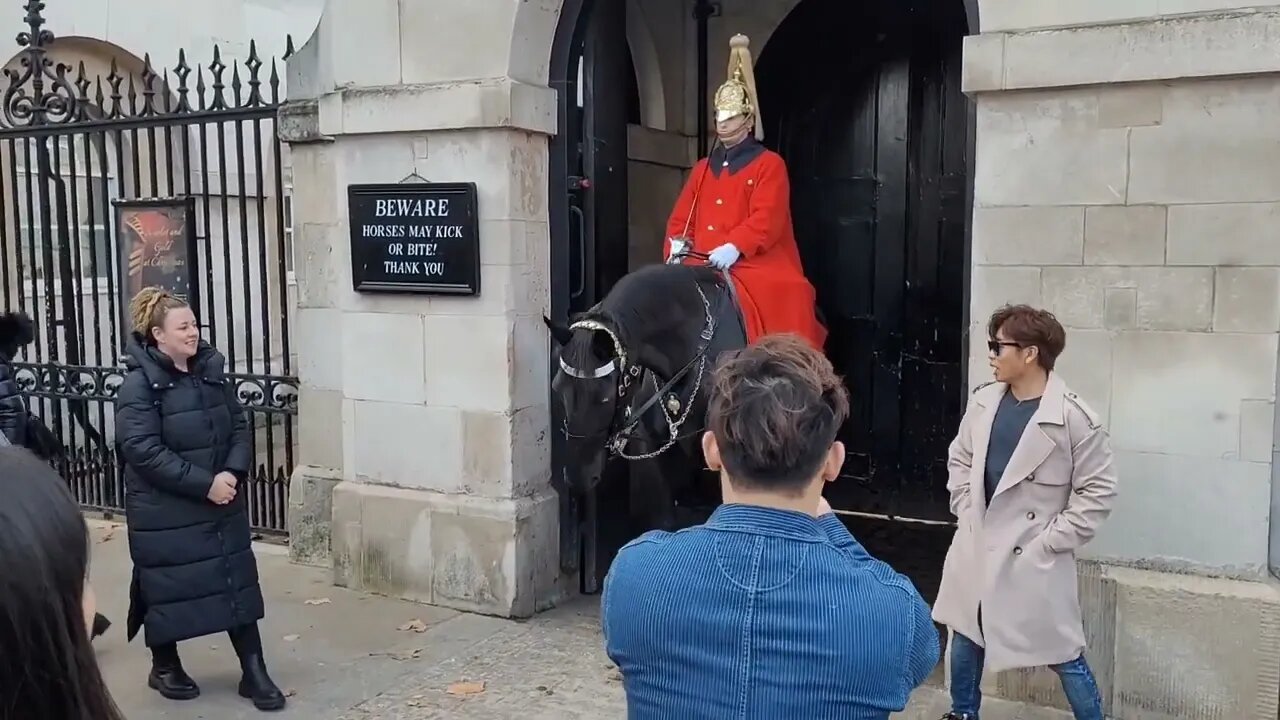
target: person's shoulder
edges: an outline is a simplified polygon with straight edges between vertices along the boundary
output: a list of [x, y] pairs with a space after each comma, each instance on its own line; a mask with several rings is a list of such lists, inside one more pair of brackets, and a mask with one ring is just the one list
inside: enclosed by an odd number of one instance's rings
[[[843, 583], [853, 591], [862, 594], [870, 593], [887, 601], [913, 599], [919, 598], [914, 584], [904, 575], [898, 572], [887, 563], [872, 556], [863, 549], [859, 552], [850, 552], [845, 548], [830, 546], [831, 550], [839, 554], [839, 573], [842, 577]], [[856, 582], [849, 583], [848, 579]]]
[[1063, 409], [1066, 422], [1073, 431], [1091, 432], [1103, 429], [1103, 417], [1081, 397], [1064, 384], [1063, 389]]
[[116, 398], [118, 402], [126, 402], [140, 398], [149, 396], [152, 384], [148, 378], [146, 372], [140, 367], [135, 366], [125, 372], [116, 392]]

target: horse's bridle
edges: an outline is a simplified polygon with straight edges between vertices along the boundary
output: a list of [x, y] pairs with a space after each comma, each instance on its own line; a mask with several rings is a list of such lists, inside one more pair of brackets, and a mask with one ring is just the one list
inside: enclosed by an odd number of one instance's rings
[[[688, 419], [696, 400], [706, 368], [708, 351], [716, 330], [716, 314], [711, 310], [710, 302], [700, 286], [695, 286], [704, 304], [704, 326], [700, 334], [701, 343], [691, 359], [660, 387], [654, 370], [630, 362], [625, 347], [612, 327], [605, 323], [590, 318], [577, 321], [568, 326], [570, 330], [581, 329], [602, 332], [609, 337], [614, 347], [615, 357], [599, 367], [586, 370], [573, 367], [560, 358], [560, 368], [568, 376], [580, 379], [602, 379], [617, 373], [616, 391], [619, 402], [610, 421], [606, 446], [611, 454], [630, 460], [650, 459], [666, 451], [682, 438], [678, 431]], [[669, 433], [667, 441], [657, 450], [638, 455], [626, 454], [626, 446], [633, 437], [633, 433], [647, 412], [660, 403]], [[634, 386], [633, 382], [646, 372], [652, 380], [657, 392], [637, 409], [633, 409], [629, 401]], [[683, 402], [673, 393], [663, 402], [664, 397], [697, 366], [697, 371], [689, 398]], [[587, 439], [594, 436], [571, 433], [567, 416], [563, 428], [567, 437], [575, 439]], [[612, 431], [618, 420], [620, 407], [624, 425], [618, 431]]]

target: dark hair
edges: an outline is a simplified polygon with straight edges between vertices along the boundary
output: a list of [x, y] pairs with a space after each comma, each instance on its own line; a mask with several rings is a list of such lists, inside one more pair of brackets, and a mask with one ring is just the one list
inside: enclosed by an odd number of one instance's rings
[[77, 505], [61, 478], [52, 468], [21, 447], [0, 447], [0, 549], [6, 571], [0, 585], [0, 706], [0, 720], [54, 719], [63, 720], [123, 720], [102, 679], [91, 644], [82, 606], [90, 548], [88, 531]]
[[1026, 305], [1005, 305], [994, 312], [988, 323], [988, 335], [990, 339], [995, 340], [998, 332], [1003, 331], [1007, 339], [1025, 348], [1035, 346], [1038, 350], [1038, 362], [1045, 371], [1052, 371], [1058, 358], [1065, 348], [1066, 340], [1065, 329], [1051, 312]]
[[713, 387], [709, 407], [709, 427], [716, 440], [724, 467], [733, 484], [758, 489], [798, 493], [814, 478], [849, 411], [848, 392], [826, 357], [794, 334], [768, 335], [747, 348], [723, 355], [713, 374]]

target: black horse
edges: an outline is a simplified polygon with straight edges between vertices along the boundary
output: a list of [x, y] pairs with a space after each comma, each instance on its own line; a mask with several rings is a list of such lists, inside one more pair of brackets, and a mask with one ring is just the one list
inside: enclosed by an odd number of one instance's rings
[[567, 445], [568, 481], [578, 493], [595, 487], [601, 480], [610, 454], [632, 462], [632, 518], [646, 528], [672, 529], [677, 526], [676, 500], [696, 491], [705, 465], [699, 438], [704, 430], [711, 372], [720, 353], [745, 346], [746, 332], [732, 285], [725, 273], [705, 266], [668, 264], [647, 266], [623, 277], [600, 303], [564, 327], [545, 320], [555, 340], [561, 347], [559, 368], [552, 382], [552, 394], [561, 404]]

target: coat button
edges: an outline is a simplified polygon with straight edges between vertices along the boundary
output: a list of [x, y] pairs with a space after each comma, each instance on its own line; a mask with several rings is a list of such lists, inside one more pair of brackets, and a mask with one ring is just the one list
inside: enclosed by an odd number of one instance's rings
[[1026, 479], [1030, 482], [1034, 482], [1035, 480], [1035, 475], [1033, 474], [1029, 474]]
[[729, 167], [730, 163], [727, 161], [725, 161], [722, 163], [722, 167]]
[[747, 181], [747, 185], [749, 186], [753, 186], [754, 184], [754, 179], [748, 179]]
[[1023, 551], [1021, 547], [1015, 547], [1012, 552], [1016, 555], [1021, 555]]
[[714, 231], [715, 229], [713, 225], [708, 225], [707, 228], [708, 231]]
[[724, 203], [723, 199], [719, 199], [719, 197], [716, 201], [716, 205], [723, 205]]
[[1036, 516], [1034, 512], [1027, 512], [1026, 516], [1028, 520], [1035, 520]]

